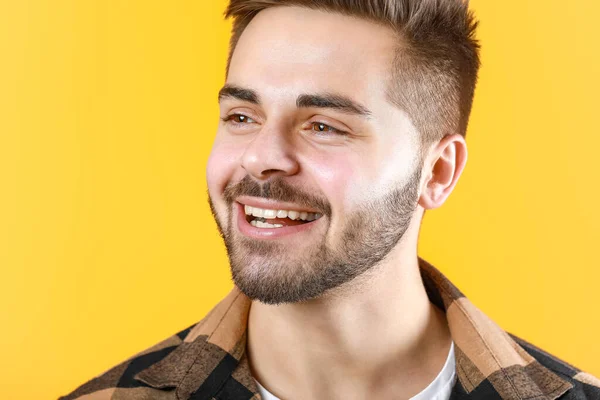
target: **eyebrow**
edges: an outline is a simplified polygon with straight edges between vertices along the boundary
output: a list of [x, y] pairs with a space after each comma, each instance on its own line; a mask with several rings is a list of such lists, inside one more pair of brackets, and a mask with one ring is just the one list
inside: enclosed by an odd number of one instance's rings
[[218, 97], [219, 103], [224, 99], [229, 98], [237, 99], [243, 101], [249, 102], [260, 106], [260, 99], [256, 91], [249, 89], [233, 85], [226, 85], [219, 91]]
[[343, 113], [360, 116], [361, 117], [368, 118], [372, 115], [371, 111], [362, 105], [343, 95], [328, 93], [322, 94], [303, 94], [298, 97], [296, 104], [298, 108], [327, 108], [336, 110]]
[[[319, 108], [332, 109], [346, 114], [355, 115], [365, 118], [370, 118], [372, 113], [369, 109], [346, 96], [332, 93], [325, 93], [321, 94], [303, 94], [299, 96], [296, 101], [297, 108]], [[261, 105], [260, 97], [256, 91], [250, 89], [228, 84], [221, 89], [218, 96], [219, 102], [228, 98], [244, 101], [257, 105]]]

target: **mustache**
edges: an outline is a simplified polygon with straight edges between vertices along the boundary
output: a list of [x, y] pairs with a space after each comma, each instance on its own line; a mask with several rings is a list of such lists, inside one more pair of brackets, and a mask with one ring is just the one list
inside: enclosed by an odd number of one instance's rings
[[281, 177], [274, 178], [264, 183], [260, 184], [253, 179], [248, 174], [244, 178], [237, 183], [229, 183], [225, 189], [223, 196], [228, 205], [232, 205], [236, 198], [243, 196], [248, 196], [262, 198], [266, 198], [277, 201], [294, 203], [307, 208], [317, 210], [327, 216], [331, 216], [331, 208], [328, 202], [323, 198], [319, 197], [297, 188], [289, 184]]

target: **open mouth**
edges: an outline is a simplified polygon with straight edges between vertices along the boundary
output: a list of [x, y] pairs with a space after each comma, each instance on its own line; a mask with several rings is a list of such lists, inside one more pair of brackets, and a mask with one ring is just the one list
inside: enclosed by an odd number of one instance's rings
[[322, 214], [313, 212], [290, 210], [281, 210], [263, 209], [246, 205], [244, 205], [244, 211], [247, 222], [254, 227], [266, 229], [274, 229], [307, 224], [317, 220], [322, 217]]

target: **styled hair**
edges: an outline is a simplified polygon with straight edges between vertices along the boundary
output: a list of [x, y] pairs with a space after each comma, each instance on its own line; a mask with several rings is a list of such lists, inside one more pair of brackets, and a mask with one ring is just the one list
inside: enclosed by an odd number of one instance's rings
[[480, 64], [478, 43], [475, 34], [478, 23], [468, 7], [468, 0], [231, 0], [225, 12], [225, 18], [234, 18], [227, 68], [227, 74], [233, 53], [241, 35], [252, 19], [262, 10], [278, 6], [298, 6], [361, 18], [389, 27], [398, 35], [398, 45], [389, 78], [387, 97], [389, 101], [407, 113], [420, 133], [422, 146], [426, 146], [450, 133], [458, 133], [465, 136]]

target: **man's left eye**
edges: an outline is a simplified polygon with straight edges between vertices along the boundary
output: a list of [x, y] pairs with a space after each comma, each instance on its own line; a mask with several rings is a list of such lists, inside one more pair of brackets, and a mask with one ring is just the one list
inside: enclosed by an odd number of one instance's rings
[[344, 132], [328, 125], [323, 123], [317, 122], [313, 122], [312, 125], [312, 130], [316, 132], [326, 132], [338, 134], [343, 134]]

